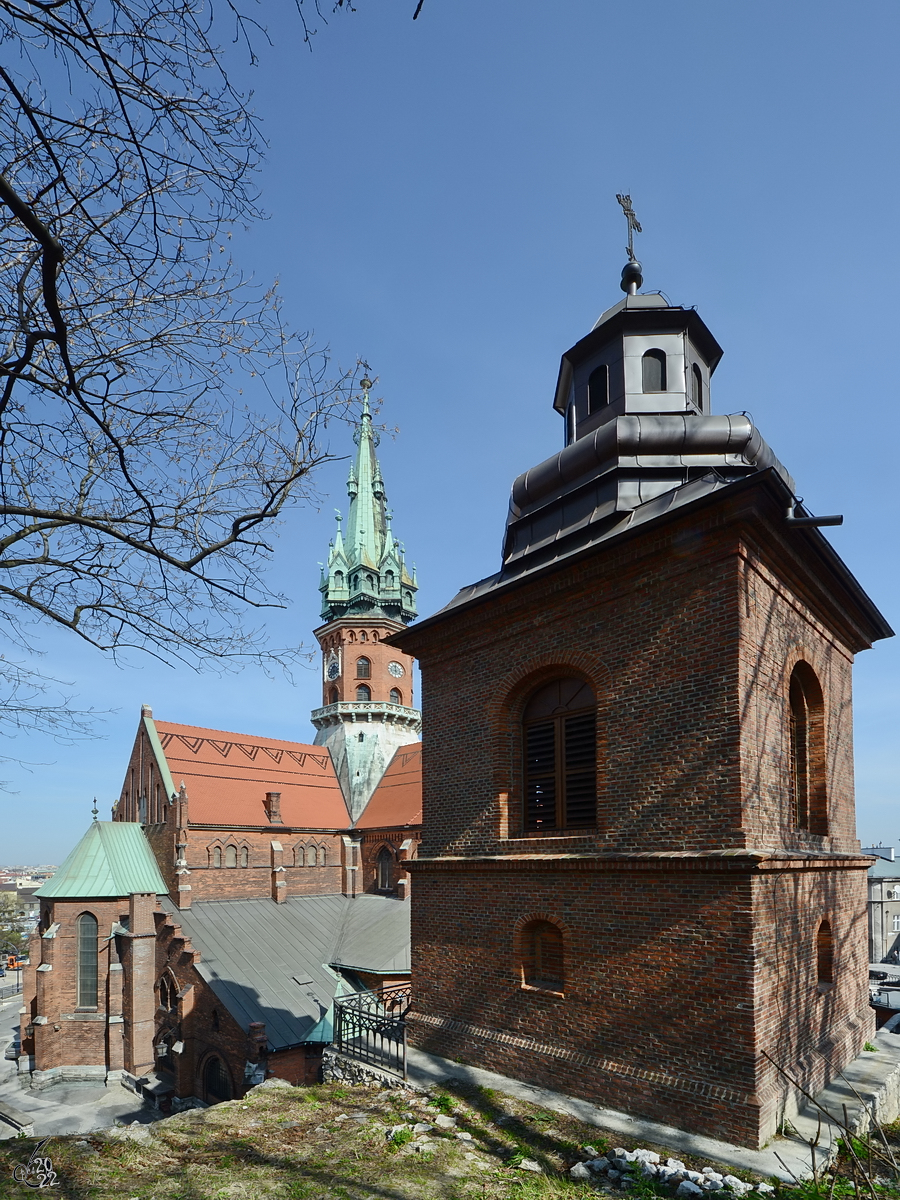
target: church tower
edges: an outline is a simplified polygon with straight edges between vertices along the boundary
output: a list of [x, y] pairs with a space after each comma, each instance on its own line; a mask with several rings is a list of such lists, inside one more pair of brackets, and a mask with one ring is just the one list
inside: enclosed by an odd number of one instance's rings
[[412, 1045], [631, 1113], [754, 1147], [764, 1144], [803, 1101], [855, 1058], [871, 1035], [865, 918], [866, 869], [854, 828], [850, 670], [855, 655], [892, 631], [817, 526], [839, 522], [803, 511], [790, 476], [746, 415], [713, 416], [708, 389], [722, 350], [698, 314], [657, 294], [640, 295], [641, 269], [632, 256], [622, 275], [626, 296], [563, 356], [553, 405], [566, 422], [565, 448], [514, 480], [500, 569], [390, 641], [419, 660], [426, 717], [423, 735], [423, 842], [413, 872], [413, 1004], [408, 1019]]
[[413, 703], [413, 657], [384, 643], [387, 637], [402, 630], [416, 615], [416, 579], [406, 566], [403, 549], [393, 534], [384, 485], [376, 453], [379, 437], [373, 426], [368, 399], [370, 380], [363, 379], [363, 411], [354, 438], [358, 450], [347, 483], [350, 502], [345, 532], [340, 515], [320, 584], [324, 624], [314, 631], [322, 651], [323, 705], [310, 716], [317, 731], [315, 743], [329, 748], [353, 822], [360, 817], [398, 747], [418, 740], [422, 718]]

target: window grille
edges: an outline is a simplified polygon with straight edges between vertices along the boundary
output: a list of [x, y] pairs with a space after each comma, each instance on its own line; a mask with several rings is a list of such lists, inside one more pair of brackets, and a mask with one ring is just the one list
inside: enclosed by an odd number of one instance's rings
[[91, 913], [82, 913], [77, 920], [78, 970], [77, 1003], [78, 1008], [95, 1008], [98, 1003], [98, 921]]

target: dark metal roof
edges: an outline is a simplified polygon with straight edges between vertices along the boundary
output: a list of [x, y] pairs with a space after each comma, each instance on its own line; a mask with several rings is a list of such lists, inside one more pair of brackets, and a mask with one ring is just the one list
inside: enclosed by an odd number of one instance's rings
[[340, 964], [375, 973], [404, 973], [409, 971], [409, 904], [389, 897], [326, 895], [288, 898], [282, 905], [266, 899], [201, 902], [186, 910], [177, 909], [167, 897], [160, 902], [202, 956], [195, 968], [240, 1026], [247, 1028], [251, 1022], [265, 1022], [269, 1045], [276, 1050], [307, 1041], [331, 1041], [331, 1007], [336, 994], [341, 994], [342, 980], [335, 967]]
[[[595, 552], [600, 546], [624, 541], [676, 516], [751, 488], [763, 486], [775, 493], [778, 503], [785, 508], [795, 496], [775, 468], [770, 467], [731, 482], [714, 472], [676, 488], [631, 510], [582, 529], [578, 539], [568, 539], [548, 546], [544, 556], [533, 555], [529, 563], [514, 571], [501, 571], [464, 588], [442, 609], [386, 641], [415, 654], [420, 633], [465, 609], [472, 608], [498, 593], [519, 587]], [[790, 536], [819, 558], [840, 582], [866, 624], [871, 642], [893, 636], [893, 630], [841, 558], [817, 527], [803, 527], [790, 530]], [[795, 515], [805, 515], [805, 510], [798, 503]]]

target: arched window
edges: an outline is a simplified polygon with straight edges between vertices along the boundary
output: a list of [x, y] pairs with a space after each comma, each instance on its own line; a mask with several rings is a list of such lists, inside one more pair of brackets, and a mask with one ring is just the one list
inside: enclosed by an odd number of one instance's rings
[[691, 370], [691, 398], [693, 403], [698, 409], [702, 409], [703, 391], [703, 385], [702, 374], [698, 365], [694, 363]]
[[379, 852], [376, 859], [376, 886], [378, 890], [391, 890], [393, 886], [393, 857], [387, 848], [383, 847]]
[[[889, 889], [887, 896], [887, 899], [892, 900], [900, 900], [900, 887], [894, 887], [893, 889]], [[47, 922], [49, 925], [49, 917]]]
[[374, 587], [374, 578], [372, 574], [367, 574], [366, 578], [368, 586], [371, 588]]
[[412, 593], [407, 590], [404, 594], [406, 604], [411, 607], [412, 603]]
[[395, 585], [395, 579], [394, 572], [390, 570], [385, 572], [385, 589], [393, 589]]
[[306, 865], [309, 867], [313, 867], [317, 865], [317, 849], [315, 845], [308, 845], [306, 852]]
[[170, 1007], [169, 992], [169, 986], [166, 978], [164, 975], [160, 980], [158, 985], [159, 1001], [159, 1006], [167, 1011]]
[[650, 349], [643, 354], [642, 365], [642, 392], [658, 392], [667, 390], [666, 371], [666, 355], [661, 349]]
[[588, 383], [588, 414], [593, 415], [609, 404], [609, 372], [606, 364], [600, 364], [590, 375]]
[[564, 949], [562, 932], [557, 926], [547, 920], [535, 920], [526, 925], [522, 932], [522, 981], [527, 986], [555, 992], [564, 992]]
[[237, 848], [233, 845], [228, 845], [225, 849], [225, 867], [236, 867], [237, 863]]
[[79, 915], [76, 923], [78, 963], [77, 988], [77, 1007], [82, 1008], [96, 1008], [98, 1001], [98, 920], [90, 913], [85, 912]]
[[334, 576], [336, 589], [343, 589], [344, 585], [344, 575], [342, 571], [337, 571]]
[[329, 699], [329, 703], [334, 704], [339, 702], [339, 695], [338, 690], [335, 686], [330, 690]]
[[357, 701], [371, 701], [371, 689], [365, 685], [361, 685], [357, 688], [356, 697]]
[[400, 690], [396, 688], [392, 688], [390, 691], [390, 702], [398, 705], [402, 705], [402, 696]]
[[208, 1104], [213, 1104], [230, 1100], [232, 1096], [232, 1088], [230, 1078], [222, 1060], [216, 1056], [211, 1056], [204, 1065], [202, 1078], [204, 1098]]
[[220, 847], [217, 846], [213, 848], [212, 857], [212, 865], [215, 867], [222, 867], [222, 852]]
[[379, 635], [377, 631], [372, 631], [370, 641], [377, 643], [379, 639]]
[[358, 743], [359, 741], [361, 743], [365, 741], [365, 733], [361, 731], [357, 734], [358, 739]]
[[247, 847], [242, 847], [240, 851], [240, 863], [241, 867], [247, 867], [249, 863], [249, 852]]
[[799, 662], [792, 672], [789, 690], [790, 727], [791, 782], [794, 824], [799, 829], [822, 835], [828, 832], [823, 694], [816, 675], [807, 663]]
[[319, 866], [326, 866], [326, 848], [324, 845], [320, 845], [318, 858]]
[[[369, 659], [365, 657], [360, 657], [357, 661], [357, 665], [356, 677], [359, 679], [367, 679], [371, 677], [371, 664]], [[361, 634], [361, 638], [364, 636]]]
[[819, 926], [816, 937], [817, 971], [817, 979], [820, 986], [834, 984], [834, 951], [832, 931], [829, 920], [823, 920]]
[[365, 630], [360, 632], [359, 637], [360, 642], [367, 642], [367, 634]]
[[567, 828], [587, 828], [596, 823], [596, 702], [592, 687], [580, 679], [568, 677], [556, 680], [542, 687], [530, 697], [523, 716], [525, 827], [530, 833]]
[[348, 641], [351, 643], [355, 642], [355, 633], [352, 631], [348, 631]]

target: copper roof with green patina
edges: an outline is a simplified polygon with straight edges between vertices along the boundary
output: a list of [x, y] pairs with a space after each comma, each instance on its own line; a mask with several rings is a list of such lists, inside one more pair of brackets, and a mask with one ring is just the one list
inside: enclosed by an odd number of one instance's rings
[[37, 889], [35, 896], [50, 899], [73, 898], [107, 898], [124, 897], [136, 893], [166, 894], [166, 888], [154, 856], [139, 822], [94, 822], [54, 875]]

